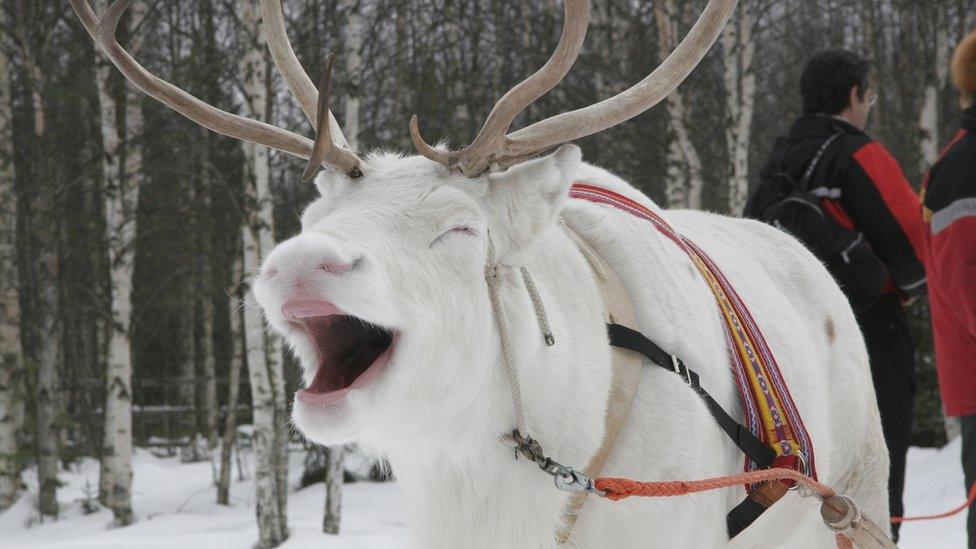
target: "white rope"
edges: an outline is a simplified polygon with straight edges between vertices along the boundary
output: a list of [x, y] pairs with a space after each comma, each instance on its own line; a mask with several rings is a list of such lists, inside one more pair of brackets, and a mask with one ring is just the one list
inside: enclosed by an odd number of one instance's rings
[[500, 338], [503, 362], [504, 362], [509, 379], [514, 405], [516, 427], [519, 433], [525, 434], [528, 432], [526, 426], [520, 385], [518, 375], [516, 361], [508, 321], [500, 300], [499, 287], [501, 283], [500, 265], [486, 265], [485, 275], [488, 286], [491, 304]]
[[548, 320], [545, 308], [540, 293], [529, 272], [524, 266], [520, 270], [532, 303], [545, 343], [549, 346], [554, 345], [555, 341]]

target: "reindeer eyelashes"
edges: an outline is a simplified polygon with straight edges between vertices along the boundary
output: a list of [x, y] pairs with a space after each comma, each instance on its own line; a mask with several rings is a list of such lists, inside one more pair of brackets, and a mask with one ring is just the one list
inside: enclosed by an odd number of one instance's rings
[[464, 235], [474, 237], [479, 236], [479, 231], [471, 225], [463, 224], [465, 225], [457, 225], [439, 235], [437, 238], [432, 241], [429, 247], [432, 248], [436, 245], [445, 243], [449, 239], [456, 235]]

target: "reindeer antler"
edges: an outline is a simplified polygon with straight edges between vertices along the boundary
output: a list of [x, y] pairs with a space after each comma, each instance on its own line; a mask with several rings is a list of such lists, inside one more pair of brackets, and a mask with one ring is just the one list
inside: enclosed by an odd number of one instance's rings
[[564, 23], [560, 39], [553, 54], [543, 67], [507, 92], [495, 105], [489, 114], [484, 125], [471, 145], [460, 151], [444, 151], [435, 149], [426, 143], [421, 136], [416, 115], [412, 117], [410, 124], [412, 141], [419, 152], [428, 158], [451, 167], [458, 166], [465, 174], [473, 176], [485, 170], [489, 164], [495, 161], [497, 153], [505, 148], [508, 130], [518, 114], [553, 88], [564, 78], [576, 60], [585, 37], [589, 21], [590, 0], [564, 0]]
[[[335, 150], [323, 161], [338, 167], [347, 174], [360, 173], [358, 169], [359, 159], [350, 148], [336, 119], [328, 108], [328, 101], [325, 102], [327, 122], [322, 121], [323, 117], [319, 111], [322, 107], [321, 94], [322, 81], [317, 92], [311, 79], [301, 66], [287, 36], [280, 0], [261, 0], [262, 18], [264, 23], [268, 46], [275, 65], [319, 136], [323, 133], [320, 128], [327, 126], [330, 140]], [[331, 55], [326, 66], [331, 68]]]
[[334, 120], [329, 108], [330, 102], [331, 73], [335, 54], [327, 56], [324, 70], [319, 84], [316, 127], [318, 128], [312, 152], [303, 175], [303, 181], [308, 182], [313, 179], [323, 164], [329, 164], [342, 167], [344, 172], [351, 177], [356, 178], [362, 175], [358, 166], [359, 158], [342, 146], [348, 147], [343, 138], [341, 145], [333, 142], [334, 135], [330, 130], [330, 120]]
[[[141, 91], [195, 122], [215, 132], [234, 138], [270, 147], [307, 160], [312, 156], [315, 148], [313, 141], [294, 133], [260, 121], [247, 118], [213, 107], [174, 85], [152, 74], [134, 59], [117, 41], [115, 37], [119, 20], [129, 4], [129, 0], [117, 0], [110, 5], [102, 18], [98, 18], [86, 0], [68, 0], [79, 19], [96, 44], [127, 79]], [[358, 174], [358, 158], [347, 149], [337, 153], [323, 156], [324, 160], [330, 162], [347, 173]], [[341, 143], [346, 144], [340, 133]], [[285, 37], [285, 46], [290, 49]], [[300, 102], [304, 105], [300, 95]]]
[[565, 18], [563, 32], [554, 54], [541, 69], [504, 95], [496, 104], [474, 142], [468, 147], [459, 151], [443, 151], [432, 148], [420, 137], [416, 115], [411, 121], [411, 135], [416, 148], [422, 155], [447, 166], [460, 168], [467, 176], [475, 176], [486, 170], [491, 163], [508, 166], [557, 145], [597, 133], [634, 117], [650, 108], [665, 98], [688, 76], [716, 40], [736, 5], [737, 0], [710, 0], [702, 14], [688, 34], [666, 60], [644, 79], [628, 89], [601, 102], [540, 121], [510, 134], [505, 134], [516, 115], [555, 86], [566, 74], [578, 55], [588, 22], [589, 0], [565, 0]]

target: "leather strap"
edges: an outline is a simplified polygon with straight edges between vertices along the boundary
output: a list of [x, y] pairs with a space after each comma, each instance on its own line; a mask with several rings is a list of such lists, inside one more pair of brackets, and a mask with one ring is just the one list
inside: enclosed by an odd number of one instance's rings
[[[648, 357], [653, 363], [680, 376], [704, 401], [714, 419], [734, 443], [762, 469], [770, 468], [777, 459], [776, 452], [755, 436], [752, 432], [729, 415], [700, 384], [699, 374], [686, 367], [681, 359], [668, 353], [642, 334], [632, 329], [616, 324], [608, 324], [608, 332], [611, 344], [616, 347], [629, 349]], [[753, 523], [767, 509], [784, 495], [790, 486], [779, 480], [764, 483], [750, 491], [745, 499], [727, 514], [727, 526], [729, 538], [732, 539]]]
[[776, 458], [776, 452], [755, 436], [749, 429], [732, 418], [721, 406], [700, 384], [699, 374], [685, 366], [681, 359], [666, 352], [640, 332], [618, 324], [608, 324], [608, 333], [611, 344], [616, 347], [632, 350], [647, 357], [655, 364], [680, 376], [704, 401], [714, 419], [733, 442], [762, 469], [769, 468]]
[[[642, 364], [639, 356], [622, 348], [611, 347], [612, 378], [608, 398], [603, 442], [583, 471], [591, 478], [597, 478], [608, 458], [618, 434], [629, 414], [640, 379]], [[636, 314], [627, 292], [619, 278], [610, 266], [585, 240], [564, 221], [563, 227], [590, 264], [600, 290], [606, 322], [636, 327]], [[556, 531], [556, 541], [562, 545], [568, 540], [588, 493], [584, 491], [571, 494], [564, 513], [566, 522]]]
[[730, 539], [735, 537], [755, 521], [763, 513], [786, 494], [790, 487], [778, 480], [763, 483], [749, 493], [744, 500], [727, 514], [727, 524], [728, 534]]

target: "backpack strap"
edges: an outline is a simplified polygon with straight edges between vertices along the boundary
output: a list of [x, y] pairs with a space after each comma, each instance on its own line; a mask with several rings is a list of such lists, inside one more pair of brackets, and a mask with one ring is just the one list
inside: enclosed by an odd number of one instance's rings
[[808, 191], [807, 187], [812, 177], [819, 162], [831, 144], [839, 138], [842, 134], [842, 132], [838, 132], [829, 137], [820, 148], [808, 166], [798, 184], [798, 190]]

